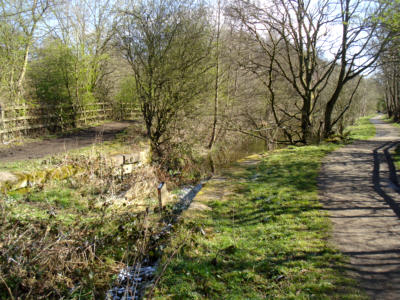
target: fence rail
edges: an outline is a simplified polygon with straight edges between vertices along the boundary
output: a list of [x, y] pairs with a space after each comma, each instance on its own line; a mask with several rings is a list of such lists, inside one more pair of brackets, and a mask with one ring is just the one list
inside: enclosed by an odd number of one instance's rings
[[63, 131], [75, 127], [86, 125], [91, 122], [99, 121], [109, 119], [130, 119], [138, 117], [139, 110], [129, 103], [117, 103], [98, 102], [91, 103], [79, 108], [72, 105], [46, 105], [32, 106], [26, 105], [0, 106], [0, 142], [3, 143], [17, 136], [26, 135], [35, 131], [47, 129], [53, 131]]

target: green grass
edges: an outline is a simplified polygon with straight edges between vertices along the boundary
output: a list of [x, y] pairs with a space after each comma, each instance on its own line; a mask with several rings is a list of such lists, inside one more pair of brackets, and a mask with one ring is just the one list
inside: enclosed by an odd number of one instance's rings
[[[396, 148], [390, 151], [391, 157], [396, 168], [398, 171], [400, 168], [400, 148], [399, 144]], [[400, 128], [400, 123], [396, 122], [393, 121], [393, 118], [388, 118], [386, 114], [385, 116], [382, 120], [386, 122], [391, 124], [392, 126]]]
[[[318, 200], [317, 179], [321, 162], [325, 155], [341, 146], [328, 143], [318, 146], [293, 147], [252, 157], [252, 164], [242, 162], [226, 170], [222, 177], [210, 180], [196, 198], [196, 202], [202, 209], [193, 209], [184, 213], [183, 220], [176, 230], [176, 234], [164, 254], [162, 260], [166, 267], [155, 292], [155, 299], [366, 299], [365, 295], [356, 288], [356, 284], [346, 277], [343, 267], [347, 259], [330, 244], [331, 226], [327, 216]], [[375, 127], [366, 118], [361, 119], [356, 125], [350, 128], [350, 139], [366, 139], [375, 136]]]
[[[44, 221], [62, 227], [68, 227], [72, 221], [81, 219], [82, 215], [86, 218], [79, 226], [83, 224], [90, 224], [90, 222], [100, 222], [102, 214], [100, 207], [91, 207], [90, 203], [96, 201], [93, 195], [85, 195], [85, 188], [76, 189], [69, 187], [68, 179], [60, 181], [52, 181], [49, 185], [42, 189], [25, 189], [12, 191], [8, 193], [7, 205], [8, 211], [7, 222], [13, 223], [17, 220], [24, 224], [35, 223]], [[106, 227], [110, 229], [109, 225], [105, 225], [102, 229]], [[53, 215], [48, 213], [53, 211]]]
[[167, 268], [157, 291], [159, 299], [347, 299], [362, 299], [360, 293], [353, 288], [351, 282], [344, 277], [342, 267], [345, 258], [329, 244], [330, 226], [329, 220], [321, 210], [317, 195], [316, 180], [321, 160], [329, 152], [338, 147], [331, 145], [322, 146], [292, 147], [256, 158], [257, 164], [253, 166], [240, 164], [223, 174], [225, 180], [211, 180], [196, 200], [212, 209], [200, 211], [188, 211], [185, 215], [183, 224], [179, 226], [177, 236], [164, 256], [164, 262], [168, 261], [172, 251], [182, 245], [182, 249], [171, 261]]
[[[163, 257], [164, 262], [170, 262], [156, 293], [158, 299], [297, 299], [322, 298], [355, 299], [362, 298], [343, 275], [341, 267], [345, 259], [329, 243], [330, 225], [317, 200], [316, 179], [322, 158], [340, 145], [326, 144], [319, 146], [291, 147], [253, 158], [255, 165], [238, 164], [227, 170], [222, 180], [211, 180], [196, 199], [211, 210], [186, 211], [183, 222], [177, 225], [176, 231]], [[108, 206], [109, 190], [119, 189], [118, 182], [108, 185], [106, 178], [85, 176], [73, 177], [62, 180], [53, 179], [41, 186], [11, 192], [7, 195], [0, 195], [0, 248], [7, 256], [0, 256], [0, 274], [14, 294], [23, 297], [30, 293], [34, 297], [46, 294], [67, 298], [84, 299], [101, 298], [124, 262], [132, 261], [139, 251], [141, 241], [148, 238], [143, 228], [148, 228], [148, 221], [137, 215], [138, 207], [134, 205]], [[8, 297], [8, 291], [0, 283], [0, 299]], [[9, 257], [19, 260], [19, 264], [9, 264]], [[58, 158], [53, 158], [49, 165], [58, 165]], [[20, 162], [16, 167], [26, 167], [26, 162]], [[68, 293], [72, 288], [76, 288], [76, 295]], [[36, 167], [43, 167], [38, 160]], [[156, 225], [149, 230], [157, 231]], [[123, 143], [123, 139], [112, 144]], [[179, 248], [178, 255], [172, 255]]]
[[347, 127], [346, 130], [350, 132], [349, 137], [350, 139], [355, 140], [365, 140], [374, 137], [376, 133], [376, 131], [375, 127], [369, 120], [369, 119], [374, 116], [368, 116], [360, 118], [355, 125]]

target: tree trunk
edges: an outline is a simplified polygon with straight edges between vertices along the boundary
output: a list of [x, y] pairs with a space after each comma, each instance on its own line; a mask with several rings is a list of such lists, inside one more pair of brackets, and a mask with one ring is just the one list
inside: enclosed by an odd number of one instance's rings
[[310, 116], [311, 112], [310, 111], [311, 107], [311, 103], [310, 99], [304, 99], [303, 102], [304, 100], [303, 106], [301, 110], [301, 123], [302, 141], [304, 144], [308, 144], [311, 140], [312, 135], [311, 132], [311, 125]]
[[325, 108], [324, 121], [324, 138], [328, 138], [332, 133], [332, 114], [336, 103], [342, 90], [343, 86], [343, 84], [339, 83], [333, 95], [332, 95]]
[[213, 146], [215, 142], [216, 136], [216, 128], [218, 119], [219, 101], [219, 50], [220, 28], [220, 1], [218, 1], [218, 7], [217, 26], [216, 47], [216, 70], [215, 83], [214, 104], [214, 114], [212, 130], [211, 138], [208, 147], [208, 149], [212, 149]]
[[20, 75], [17, 82], [17, 95], [18, 101], [22, 95], [23, 91], [23, 83], [25, 76], [27, 68], [28, 62], [29, 53], [30, 49], [30, 44], [26, 45], [24, 56], [24, 61]]
[[212, 149], [213, 146], [216, 138], [216, 127], [218, 119], [219, 101], [219, 82], [218, 84], [219, 78], [218, 74], [219, 70], [219, 65], [217, 62], [217, 66], [216, 71], [217, 72], [216, 77], [215, 87], [214, 106], [214, 114], [211, 138], [208, 147], [208, 149]]

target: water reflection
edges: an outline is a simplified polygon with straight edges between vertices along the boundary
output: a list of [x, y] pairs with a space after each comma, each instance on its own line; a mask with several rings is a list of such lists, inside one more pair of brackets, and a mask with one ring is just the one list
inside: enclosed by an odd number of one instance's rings
[[251, 137], [247, 137], [244, 139], [238, 140], [238, 142], [233, 144], [216, 146], [216, 147], [211, 153], [208, 158], [209, 164], [209, 168], [212, 173], [218, 173], [222, 169], [230, 165], [234, 162], [245, 157], [250, 155], [264, 152], [270, 150], [266, 142], [260, 139], [255, 138]]

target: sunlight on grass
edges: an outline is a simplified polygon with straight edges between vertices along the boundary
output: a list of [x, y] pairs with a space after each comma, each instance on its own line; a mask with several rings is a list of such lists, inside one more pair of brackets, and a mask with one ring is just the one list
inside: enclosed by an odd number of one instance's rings
[[[345, 258], [329, 244], [330, 224], [318, 201], [316, 183], [320, 163], [325, 155], [341, 145], [325, 144], [320, 146], [290, 147], [279, 150], [249, 157], [227, 169], [219, 176], [210, 180], [196, 198], [197, 209], [190, 209], [183, 214], [183, 222], [177, 224], [170, 243], [166, 243], [162, 262], [169, 262], [155, 296], [159, 299], [308, 299], [363, 299], [359, 292], [352, 287], [353, 283], [344, 277], [342, 268]], [[142, 226], [148, 226], [148, 220], [138, 218], [138, 207], [135, 203], [109, 207], [110, 190], [120, 190], [126, 183], [120, 182], [110, 174], [99, 176], [106, 170], [113, 172], [95, 160], [87, 162], [82, 156], [79, 164], [87, 163], [86, 168], [98, 176], [75, 175], [71, 177], [58, 180], [54, 178], [43, 185], [12, 191], [0, 199], [4, 222], [0, 241], [14, 257], [23, 257], [22, 265], [10, 265], [6, 259], [0, 259], [0, 264], [7, 272], [6, 282], [12, 289], [27, 285], [38, 293], [44, 288], [66, 296], [72, 285], [68, 282], [79, 282], [79, 293], [86, 293], [87, 297], [79, 295], [80, 299], [101, 298], [123, 262], [130, 260], [138, 253], [137, 247], [145, 232]], [[364, 125], [352, 128], [355, 136], [366, 136]], [[53, 158], [49, 165], [56, 165], [63, 161]], [[25, 271], [32, 265], [35, 269], [32, 276]], [[142, 176], [151, 182], [149, 175], [144, 170]], [[75, 273], [73, 266], [79, 262], [79, 272]], [[16, 167], [24, 166], [24, 162], [19, 162]], [[20, 273], [13, 275], [17, 267]], [[66, 257], [57, 254], [69, 253]], [[31, 262], [36, 257], [41, 260]]]
[[351, 126], [345, 129], [351, 133], [349, 135], [350, 139], [355, 140], [365, 140], [374, 137], [376, 133], [376, 131], [375, 127], [369, 120], [369, 119], [374, 116], [367, 116], [359, 119], [354, 126]]
[[321, 146], [293, 147], [259, 156], [253, 164], [240, 163], [223, 174], [223, 181], [217, 178], [210, 181], [195, 200], [212, 209], [186, 213], [183, 224], [178, 228], [177, 235], [164, 257], [164, 262], [169, 260], [174, 250], [181, 246], [181, 250], [172, 260], [166, 270], [157, 292], [159, 299], [307, 299], [363, 299], [359, 292], [352, 287], [352, 282], [344, 277], [342, 268], [345, 258], [327, 242], [330, 234], [330, 224], [318, 201], [316, 181], [322, 157], [339, 146], [329, 144]]
[[[182, 224], [178, 226], [175, 236], [163, 256], [163, 263], [167, 266], [155, 293], [157, 299], [356, 299], [367, 299], [362, 293], [355, 288], [355, 283], [346, 277], [343, 267], [346, 260], [329, 242], [331, 231], [330, 222], [325, 213], [321, 211], [317, 190], [317, 178], [322, 160], [326, 155], [341, 146], [327, 143], [323, 145], [300, 147], [290, 146], [285, 149], [250, 157], [229, 168], [221, 176], [211, 179], [196, 198], [194, 207], [199, 207], [203, 209], [189, 209], [184, 215]], [[369, 117], [365, 117], [349, 129], [351, 139], [367, 139], [375, 136], [375, 126], [369, 122]]]

